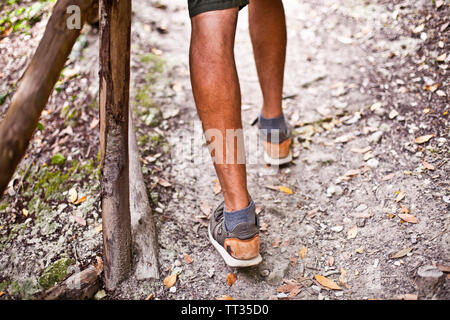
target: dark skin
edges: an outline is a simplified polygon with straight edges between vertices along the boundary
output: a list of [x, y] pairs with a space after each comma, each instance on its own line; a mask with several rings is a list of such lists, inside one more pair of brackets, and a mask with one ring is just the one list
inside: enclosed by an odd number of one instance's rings
[[[191, 19], [192, 29], [190, 48], [190, 69], [192, 89], [198, 113], [208, 142], [210, 146], [215, 168], [223, 193], [226, 211], [234, 211], [247, 207], [250, 200], [250, 196], [247, 190], [247, 181], [245, 161], [237, 155], [243, 155], [243, 144], [238, 148], [237, 140], [243, 136], [238, 134], [239, 138], [226, 139], [226, 130], [242, 129], [241, 108], [241, 94], [234, 56], [234, 45], [238, 11], [238, 7], [228, 9], [207, 12], [196, 15]], [[254, 51], [254, 56], [263, 97], [262, 115], [267, 118], [273, 118], [282, 114], [282, 94], [286, 49], [286, 28], [284, 10], [281, 0], [251, 0], [249, 7], [249, 16], [250, 34]], [[231, 152], [234, 156], [226, 158]]]

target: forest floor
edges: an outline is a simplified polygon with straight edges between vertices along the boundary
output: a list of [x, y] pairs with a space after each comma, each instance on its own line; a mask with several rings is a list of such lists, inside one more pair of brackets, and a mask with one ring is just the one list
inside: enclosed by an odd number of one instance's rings
[[[155, 299], [214, 299], [225, 295], [237, 299], [417, 299], [416, 272], [423, 265], [433, 265], [446, 273], [446, 281], [436, 298], [450, 299], [450, 228], [449, 102], [449, 26], [450, 6], [448, 1], [371, 1], [285, 0], [288, 30], [288, 45], [283, 105], [287, 118], [294, 127], [293, 163], [279, 168], [269, 167], [260, 162], [261, 150], [256, 144], [257, 129], [251, 125], [260, 112], [261, 98], [248, 31], [247, 8], [240, 11], [235, 52], [242, 93], [242, 111], [248, 157], [248, 186], [260, 217], [263, 261], [258, 267], [237, 270], [228, 268], [207, 239], [207, 218], [223, 198], [202, 135], [190, 87], [188, 57], [190, 24], [185, 0], [157, 1], [133, 0], [131, 105], [135, 116], [138, 143], [156, 225], [161, 279], [138, 280], [133, 276], [112, 293], [99, 290], [96, 299], [146, 299], [151, 293]], [[99, 199], [98, 28], [86, 25], [50, 98], [26, 155], [0, 203], [0, 299], [29, 299], [75, 272], [97, 261], [102, 255], [101, 216]], [[11, 1], [0, 7], [0, 120], [4, 115], [16, 86], [42, 36], [52, 5], [52, 1]], [[169, 290], [162, 280], [177, 272], [177, 281]], [[332, 291], [321, 275], [340, 287]]]

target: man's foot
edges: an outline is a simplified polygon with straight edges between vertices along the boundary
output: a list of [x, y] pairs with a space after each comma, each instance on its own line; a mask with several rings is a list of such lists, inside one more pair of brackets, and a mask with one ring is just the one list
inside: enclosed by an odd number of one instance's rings
[[225, 261], [225, 263], [231, 267], [248, 267], [257, 265], [262, 262], [262, 258], [259, 252], [260, 238], [259, 233], [258, 220], [255, 214], [255, 223], [240, 223], [230, 232], [226, 230], [225, 223], [224, 213], [225, 207], [223, 201], [213, 213], [211, 217], [208, 229], [209, 238], [211, 242]]
[[258, 126], [260, 130], [261, 139], [264, 145], [264, 161], [269, 164], [274, 165], [281, 165], [286, 164], [292, 161], [292, 153], [290, 149], [292, 142], [291, 131], [285, 121], [283, 113], [281, 116], [271, 119], [266, 119], [261, 114], [258, 120]]

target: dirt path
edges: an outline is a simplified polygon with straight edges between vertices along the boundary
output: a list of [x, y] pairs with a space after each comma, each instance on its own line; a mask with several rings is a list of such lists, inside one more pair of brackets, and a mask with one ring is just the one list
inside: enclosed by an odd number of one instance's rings
[[[444, 5], [438, 9], [424, 1], [395, 1], [364, 4], [359, 1], [285, 1], [288, 29], [288, 49], [284, 98], [285, 114], [296, 129], [293, 150], [296, 161], [282, 168], [269, 168], [259, 162], [261, 150], [255, 145], [256, 129], [250, 125], [258, 114], [261, 100], [248, 32], [246, 8], [240, 12], [235, 50], [243, 100], [243, 117], [247, 140], [249, 190], [258, 207], [261, 224], [263, 263], [257, 267], [233, 271], [225, 265], [207, 239], [207, 216], [223, 198], [217, 189], [213, 167], [204, 145], [189, 82], [188, 54], [190, 27], [185, 0], [160, 1], [161, 8], [151, 7], [148, 1], [134, 0], [133, 4], [132, 97], [146, 177], [154, 207], [160, 247], [161, 279], [141, 281], [131, 278], [110, 299], [143, 299], [153, 292], [157, 299], [212, 299], [225, 295], [239, 299], [393, 299], [404, 294], [417, 294], [414, 278], [418, 267], [429, 264], [449, 266], [449, 211], [450, 195], [448, 154], [449, 124], [448, 54], [441, 62], [437, 57], [449, 51], [448, 32], [444, 18], [449, 12], [449, 5]], [[92, 201], [86, 226], [76, 225], [68, 229], [79, 233], [77, 267], [92, 261], [101, 249], [101, 238], [94, 228], [100, 223], [97, 192], [86, 187], [86, 183], [77, 183], [93, 197]], [[77, 90], [95, 87], [95, 56], [98, 50], [95, 31], [87, 31], [89, 46], [82, 52], [88, 64], [80, 68], [89, 83], [78, 85]], [[41, 271], [65, 251], [73, 258], [73, 246], [56, 246], [51, 257], [39, 261]], [[328, 290], [317, 282], [315, 275], [324, 276], [338, 284], [342, 290]], [[11, 279], [18, 266], [0, 259], [5, 270], [0, 279]], [[170, 290], [163, 285], [163, 278], [178, 271], [178, 281]], [[12, 244], [2, 249], [5, 254], [18, 253], [20, 248], [15, 237]], [[418, 219], [416, 223], [405, 222], [398, 215], [406, 212]], [[449, 277], [439, 297], [449, 299]], [[226, 279], [230, 271], [238, 276], [231, 288]], [[89, 128], [96, 109], [89, 111], [84, 126]], [[428, 142], [417, 144], [415, 138], [433, 134]], [[78, 146], [84, 154], [95, 156], [96, 148], [86, 151], [87, 146]], [[293, 194], [272, 190], [281, 185], [292, 190]], [[158, 177], [170, 182], [170, 186], [158, 184]], [[410, 31], [423, 23], [424, 31]], [[397, 259], [391, 255], [407, 248]], [[23, 271], [31, 275], [36, 265]], [[69, 236], [63, 227], [60, 237]], [[79, 247], [88, 239], [90, 246]], [[57, 243], [58, 236], [49, 239]]]

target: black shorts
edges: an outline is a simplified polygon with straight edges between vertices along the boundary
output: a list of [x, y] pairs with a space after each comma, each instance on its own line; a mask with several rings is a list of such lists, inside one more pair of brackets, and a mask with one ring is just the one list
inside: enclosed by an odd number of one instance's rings
[[236, 7], [242, 8], [249, 4], [249, 0], [188, 0], [188, 6], [190, 18], [200, 13], [210, 11], [226, 9]]

